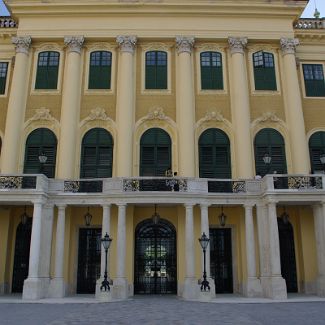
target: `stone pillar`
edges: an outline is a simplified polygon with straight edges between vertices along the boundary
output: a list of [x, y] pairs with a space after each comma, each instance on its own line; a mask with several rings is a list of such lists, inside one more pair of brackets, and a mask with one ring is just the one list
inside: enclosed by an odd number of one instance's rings
[[194, 37], [188, 37], [176, 36], [176, 46], [178, 57], [177, 61], [176, 106], [176, 117], [179, 128], [178, 159], [179, 164], [178, 169], [179, 176], [186, 177], [195, 177], [195, 147], [193, 144], [195, 141], [195, 108], [193, 72], [193, 61], [191, 55], [194, 44]]
[[44, 293], [42, 289], [42, 282], [40, 278], [41, 251], [41, 240], [42, 224], [43, 202], [35, 202], [34, 205], [33, 218], [31, 239], [30, 248], [29, 269], [28, 278], [24, 281], [23, 294], [23, 299], [37, 300], [44, 297]]
[[253, 205], [245, 205], [245, 220], [246, 242], [247, 276], [247, 280], [244, 288], [245, 296], [250, 297], [258, 297], [262, 295], [262, 290], [260, 281], [257, 277], [256, 272], [256, 263], [255, 246], [255, 242], [254, 223], [252, 209], [253, 211]]
[[2, 165], [1, 169], [2, 173], [18, 173], [18, 167], [19, 151], [21, 140], [21, 134], [24, 122], [28, 88], [29, 86], [29, 50], [31, 42], [31, 37], [27, 36], [28, 37], [13, 37], [12, 41], [16, 48], [15, 64], [13, 74], [6, 118], [5, 133], [1, 155]]
[[126, 204], [118, 204], [118, 214], [117, 237], [117, 251], [116, 274], [116, 278], [114, 279], [113, 296], [116, 299], [126, 299], [128, 296], [128, 285], [127, 281], [125, 268], [126, 260]]
[[[250, 108], [248, 84], [247, 69], [245, 59], [244, 50], [247, 44], [247, 38], [234, 38], [230, 37], [228, 41], [230, 49], [231, 59], [230, 66], [231, 64], [231, 100], [232, 120], [235, 131], [236, 130], [234, 142], [235, 148], [236, 173], [237, 178], [253, 178], [253, 161], [252, 142], [250, 130], [250, 125], [251, 121], [250, 114]], [[245, 159], [240, 159], [241, 157], [245, 157]]]
[[281, 38], [280, 43], [282, 52], [283, 60], [282, 78], [284, 82], [286, 110], [286, 119], [290, 136], [290, 142], [292, 159], [293, 173], [298, 174], [309, 174], [310, 168], [309, 151], [306, 136], [304, 119], [301, 96], [297, 71], [295, 53], [296, 47], [299, 43], [298, 39]]
[[135, 81], [134, 56], [137, 39], [136, 36], [118, 36], [116, 40], [120, 49], [120, 53], [118, 63], [117, 92], [116, 103], [116, 120], [118, 133], [117, 138], [117, 147], [116, 151], [117, 157], [116, 176], [121, 177], [130, 177], [133, 173], [133, 138], [135, 114]]
[[314, 205], [313, 208], [314, 219], [315, 231], [316, 245], [317, 255], [318, 267], [317, 290], [317, 295], [324, 297], [325, 295], [325, 202], [320, 205]]
[[[102, 301], [110, 301], [112, 297], [110, 293], [111, 292], [101, 292], [100, 288], [103, 280], [104, 280], [105, 264], [105, 250], [101, 244], [101, 266], [100, 277], [97, 281], [96, 286], [96, 298]], [[103, 207], [102, 228], [102, 239], [106, 234], [107, 233], [111, 238], [110, 229], [111, 208], [111, 204], [106, 204], [101, 207]], [[107, 269], [108, 281], [109, 279], [109, 273], [110, 275], [109, 268], [109, 262], [110, 250], [109, 248], [107, 255]]]
[[62, 94], [61, 118], [60, 141], [58, 148], [58, 178], [63, 179], [71, 179], [75, 177], [76, 153], [76, 147], [80, 115], [81, 80], [81, 66], [81, 52], [84, 41], [84, 36], [68, 36], [64, 38], [64, 42], [67, 47], [67, 53]]
[[51, 281], [50, 290], [50, 296], [54, 298], [61, 298], [65, 296], [65, 289], [66, 287], [64, 279], [64, 259], [65, 237], [65, 215], [66, 205], [58, 205], [58, 213], [56, 233], [55, 259], [55, 268], [54, 277]]
[[199, 291], [199, 287], [196, 279], [195, 278], [195, 263], [194, 240], [194, 229], [193, 208], [193, 204], [186, 204], [185, 207], [186, 214], [185, 215], [185, 272], [185, 276], [183, 294], [183, 298], [188, 299], [196, 299]]

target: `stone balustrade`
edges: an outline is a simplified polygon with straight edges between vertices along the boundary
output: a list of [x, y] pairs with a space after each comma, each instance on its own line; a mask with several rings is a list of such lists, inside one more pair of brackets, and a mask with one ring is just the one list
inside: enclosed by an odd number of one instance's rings
[[12, 18], [8, 17], [0, 17], [0, 28], [14, 28], [18, 27], [17, 24]]
[[297, 29], [325, 29], [325, 18], [321, 18], [317, 19], [313, 18], [302, 18], [304, 19], [300, 19], [294, 24], [294, 28]]

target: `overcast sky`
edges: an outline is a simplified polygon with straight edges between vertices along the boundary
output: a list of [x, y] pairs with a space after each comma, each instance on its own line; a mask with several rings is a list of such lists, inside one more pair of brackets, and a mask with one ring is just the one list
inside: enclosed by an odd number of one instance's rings
[[[313, 16], [315, 9], [315, 2], [319, 11], [320, 11], [321, 17], [325, 17], [325, 0], [311, 0], [306, 8], [306, 9], [302, 15], [302, 17], [313, 17]], [[0, 16], [7, 15], [9, 15], [8, 14], [7, 10], [6, 10], [2, 0], [0, 0]]]

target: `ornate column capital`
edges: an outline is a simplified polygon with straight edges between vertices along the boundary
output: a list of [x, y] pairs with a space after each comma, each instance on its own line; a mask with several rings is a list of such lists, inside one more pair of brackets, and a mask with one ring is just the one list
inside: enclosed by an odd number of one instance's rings
[[12, 37], [12, 43], [15, 45], [16, 53], [23, 53], [28, 55], [29, 54], [29, 50], [31, 43], [31, 38], [30, 36], [27, 36], [23, 37]]
[[243, 37], [237, 38], [233, 37], [229, 37], [228, 40], [228, 42], [230, 50], [231, 55], [237, 53], [243, 54], [248, 42], [248, 41], [247, 37]]
[[123, 52], [127, 52], [133, 54], [134, 54], [135, 49], [137, 41], [137, 37], [133, 35], [134, 36], [129, 36], [119, 35], [118, 37], [117, 35], [116, 41], [122, 53]]
[[75, 52], [79, 54], [81, 53], [81, 50], [84, 43], [84, 37], [82, 36], [65, 36], [64, 39], [64, 43], [68, 48], [69, 52]]
[[191, 36], [187, 37], [183, 36], [176, 36], [176, 45], [177, 53], [180, 54], [184, 52], [186, 52], [190, 54], [192, 53], [193, 45], [194, 47], [195, 38]]
[[282, 52], [283, 55], [290, 54], [295, 54], [296, 50], [296, 48], [299, 44], [299, 40], [296, 38], [281, 38], [280, 40], [280, 44]]

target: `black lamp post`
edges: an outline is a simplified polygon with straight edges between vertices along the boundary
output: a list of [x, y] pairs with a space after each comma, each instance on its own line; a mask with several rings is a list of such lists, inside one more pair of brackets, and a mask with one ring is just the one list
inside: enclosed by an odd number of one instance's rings
[[112, 241], [112, 240], [107, 233], [106, 233], [104, 237], [101, 240], [102, 245], [105, 250], [105, 266], [104, 279], [102, 282], [100, 289], [102, 291], [110, 291], [109, 281], [107, 279], [107, 258], [108, 250]]
[[203, 250], [204, 261], [203, 280], [201, 284], [201, 291], [207, 291], [207, 288], [209, 292], [210, 290], [209, 282], [207, 281], [206, 268], [206, 249], [208, 245], [210, 240], [206, 235], [203, 231], [202, 237], [198, 239], [201, 246]]
[[39, 156], [38, 156], [40, 164], [40, 173], [44, 174], [43, 173], [44, 169], [44, 166], [48, 158], [44, 153], [45, 152], [41, 152]]
[[268, 174], [270, 170], [272, 158], [269, 153], [265, 153], [263, 157], [263, 161], [266, 166], [267, 166], [267, 170], [266, 174]]

